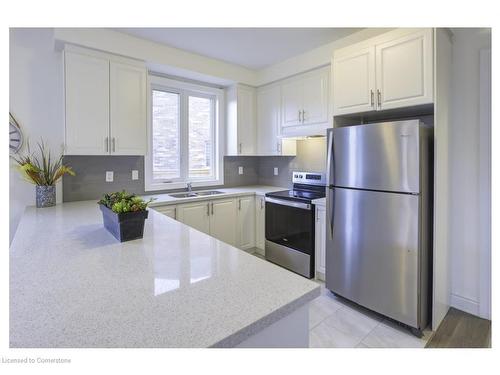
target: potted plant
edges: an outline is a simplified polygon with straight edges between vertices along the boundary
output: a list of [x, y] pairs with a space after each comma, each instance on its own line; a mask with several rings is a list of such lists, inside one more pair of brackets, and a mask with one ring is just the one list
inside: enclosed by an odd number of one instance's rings
[[153, 199], [146, 201], [138, 197], [133, 194], [129, 194], [124, 191], [105, 194], [98, 203], [102, 212], [103, 217], [104, 227], [116, 238], [121, 242], [137, 239], [143, 237], [144, 226], [145, 220], [148, 216], [147, 206]]
[[38, 145], [38, 154], [30, 152], [29, 142], [27, 145], [27, 155], [22, 155], [18, 157], [11, 156], [13, 160], [17, 163], [20, 172], [26, 181], [36, 185], [36, 207], [41, 208], [54, 206], [56, 202], [56, 188], [55, 184], [66, 174], [75, 175], [74, 171], [68, 166], [62, 164], [63, 154], [57, 159], [52, 159], [50, 151], [46, 149], [42, 140]]

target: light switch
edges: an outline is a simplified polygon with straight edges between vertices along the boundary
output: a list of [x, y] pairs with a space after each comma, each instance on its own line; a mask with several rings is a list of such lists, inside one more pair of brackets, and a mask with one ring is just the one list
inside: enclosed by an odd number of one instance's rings
[[239, 166], [238, 169], [238, 173], [239, 175], [243, 175], [243, 166]]
[[132, 180], [138, 180], [139, 177], [138, 170], [132, 170]]
[[112, 171], [106, 171], [106, 179], [105, 177], [106, 182], [113, 182], [114, 178], [114, 172]]
[[278, 167], [274, 167], [274, 175], [277, 176], [279, 174]]

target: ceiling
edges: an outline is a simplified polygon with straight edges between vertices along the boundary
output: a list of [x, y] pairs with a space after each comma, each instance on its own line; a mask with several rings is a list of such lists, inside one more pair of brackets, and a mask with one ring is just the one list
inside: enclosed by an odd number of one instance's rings
[[230, 63], [235, 64], [251, 69], [260, 69], [276, 63], [346, 36], [362, 29], [359, 28], [120, 28], [115, 30], [134, 36], [170, 46]]

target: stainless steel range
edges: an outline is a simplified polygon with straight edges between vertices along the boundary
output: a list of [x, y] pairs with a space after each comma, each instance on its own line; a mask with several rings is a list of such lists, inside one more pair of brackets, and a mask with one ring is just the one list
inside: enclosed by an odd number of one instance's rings
[[266, 194], [265, 242], [265, 258], [270, 261], [308, 278], [314, 278], [315, 218], [315, 210], [312, 200], [325, 197], [326, 180], [324, 173], [304, 172], [293, 172], [293, 189]]

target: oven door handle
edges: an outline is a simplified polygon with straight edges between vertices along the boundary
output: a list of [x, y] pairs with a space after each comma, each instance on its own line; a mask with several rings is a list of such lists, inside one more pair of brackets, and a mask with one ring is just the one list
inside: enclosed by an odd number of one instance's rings
[[265, 201], [271, 203], [287, 206], [293, 207], [301, 209], [309, 210], [313, 209], [311, 204], [303, 203], [292, 201], [277, 199], [269, 197], [265, 197]]

